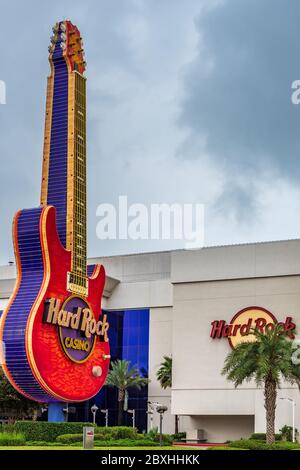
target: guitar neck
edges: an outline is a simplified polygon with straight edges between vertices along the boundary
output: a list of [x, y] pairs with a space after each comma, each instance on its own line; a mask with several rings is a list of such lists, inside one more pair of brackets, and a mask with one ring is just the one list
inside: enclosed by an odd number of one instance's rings
[[[73, 221], [69, 235], [70, 241], [70, 248], [72, 252], [72, 273], [84, 276], [86, 275], [87, 253], [87, 230], [86, 226], [87, 212], [86, 189], [86, 79], [77, 72], [73, 72], [74, 76], [74, 119], [73, 160], [73, 174], [69, 176], [74, 180], [70, 182], [73, 189], [70, 195], [70, 216]], [[70, 142], [72, 145], [72, 137]]]
[[65, 248], [71, 251], [71, 269], [68, 279], [68, 287], [71, 292], [87, 295], [87, 232], [86, 169], [86, 79], [83, 74], [85, 70], [85, 63], [83, 56], [82, 42], [78, 28], [66, 21], [58, 24], [54, 29], [54, 35], [51, 39], [52, 43], [49, 48], [50, 54], [51, 74], [48, 80], [45, 129], [41, 205], [52, 205], [56, 208], [57, 220], [57, 227], [60, 239]]

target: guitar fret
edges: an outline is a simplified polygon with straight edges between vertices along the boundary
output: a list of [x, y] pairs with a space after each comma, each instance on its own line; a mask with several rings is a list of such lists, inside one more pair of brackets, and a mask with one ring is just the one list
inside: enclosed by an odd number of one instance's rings
[[79, 279], [77, 276], [73, 279], [75, 283], [79, 282], [82, 287], [82, 277], [86, 270], [86, 143], [86, 134], [85, 129], [86, 125], [85, 100], [85, 79], [76, 73], [75, 78], [75, 86], [74, 90], [75, 94], [74, 135], [74, 187], [73, 202], [74, 239], [81, 240], [80, 244], [73, 243], [72, 271], [79, 274]]

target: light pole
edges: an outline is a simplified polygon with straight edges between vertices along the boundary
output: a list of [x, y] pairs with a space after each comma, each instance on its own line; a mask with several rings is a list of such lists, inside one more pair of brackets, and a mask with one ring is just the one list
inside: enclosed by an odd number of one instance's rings
[[130, 414], [132, 414], [132, 427], [135, 428], [135, 409], [131, 409], [133, 410], [128, 410], [126, 411]]
[[91, 411], [93, 415], [93, 424], [97, 423], [96, 422], [96, 414], [99, 408], [98, 408], [96, 404], [95, 404], [91, 407]]
[[292, 441], [294, 442], [296, 441], [295, 430], [295, 418], [296, 404], [295, 400], [289, 397], [282, 397], [281, 400], [286, 400], [290, 402], [292, 406]]
[[65, 422], [68, 422], [69, 408], [68, 403], [65, 404], [67, 405], [63, 408], [64, 418]]
[[101, 411], [100, 409], [101, 413], [105, 414], [105, 427], [108, 427], [108, 409], [101, 409]]
[[163, 444], [163, 414], [168, 410], [167, 406], [166, 406], [161, 405], [157, 406], [156, 410], [160, 415], [160, 446], [164, 445]]

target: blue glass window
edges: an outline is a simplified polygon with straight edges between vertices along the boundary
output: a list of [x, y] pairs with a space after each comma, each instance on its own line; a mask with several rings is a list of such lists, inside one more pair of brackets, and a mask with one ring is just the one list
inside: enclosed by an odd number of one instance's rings
[[[139, 369], [141, 376], [148, 377], [149, 345], [149, 309], [141, 309], [135, 310], [112, 311], [106, 311], [110, 325], [110, 332], [109, 336], [111, 352], [111, 360], [123, 359], [129, 361], [131, 366], [135, 366]], [[128, 408], [136, 410], [136, 425], [140, 431], [147, 430], [147, 415], [148, 387], [146, 386], [139, 391], [134, 389], [129, 389], [129, 395]], [[117, 397], [117, 390], [111, 387], [105, 386], [96, 398], [95, 403], [101, 408], [109, 409], [109, 426], [117, 425], [118, 404]], [[132, 426], [132, 415], [124, 411], [123, 416], [123, 425]], [[99, 425], [104, 425], [104, 415], [98, 412], [97, 420]]]

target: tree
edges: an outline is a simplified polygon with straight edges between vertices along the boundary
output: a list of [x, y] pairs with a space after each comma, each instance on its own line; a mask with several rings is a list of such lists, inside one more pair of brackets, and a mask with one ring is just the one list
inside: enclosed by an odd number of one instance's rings
[[128, 389], [134, 388], [140, 390], [149, 383], [148, 379], [140, 376], [139, 370], [135, 367], [130, 367], [130, 363], [125, 360], [116, 360], [111, 363], [111, 369], [108, 374], [106, 381], [106, 385], [116, 387], [118, 390], [118, 425], [120, 426], [122, 423], [122, 419], [123, 409], [126, 410], [127, 405]]
[[16, 416], [23, 417], [34, 416], [36, 420], [37, 412], [40, 408], [40, 404], [37, 403], [28, 399], [16, 391], [14, 387], [10, 383], [7, 379], [0, 366], [0, 412], [7, 414], [12, 414]]
[[[157, 379], [160, 383], [160, 384], [163, 389], [170, 388], [172, 387], [172, 357], [167, 356], [163, 356], [163, 361], [160, 365], [160, 367], [157, 372]], [[178, 434], [178, 417], [179, 416], [175, 415], [175, 434]]]
[[284, 332], [281, 325], [277, 324], [273, 329], [268, 329], [264, 334], [257, 329], [252, 332], [257, 339], [253, 342], [244, 342], [239, 344], [235, 349], [230, 352], [226, 358], [222, 374], [227, 376], [227, 379], [233, 382], [236, 387], [240, 385], [245, 381], [255, 380], [256, 384], [264, 387], [264, 393], [266, 416], [266, 440], [269, 445], [275, 442], [275, 416], [276, 410], [277, 390], [280, 386], [283, 379], [290, 384], [297, 384], [300, 388], [300, 366], [292, 363], [293, 345]]

